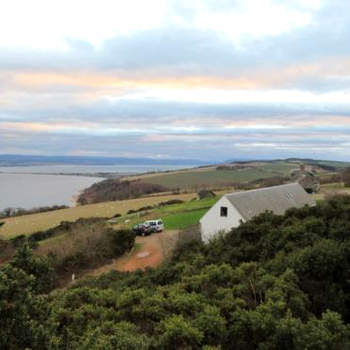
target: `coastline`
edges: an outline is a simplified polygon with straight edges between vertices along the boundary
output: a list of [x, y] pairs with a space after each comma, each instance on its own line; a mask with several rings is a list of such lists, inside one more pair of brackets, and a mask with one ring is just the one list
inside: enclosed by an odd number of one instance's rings
[[93, 177], [53, 175], [33, 174], [18, 174], [0, 173], [0, 212], [6, 208], [22, 208], [26, 210], [30, 210], [34, 208], [58, 205], [77, 206], [77, 198], [84, 189], [97, 182], [105, 180], [100, 177], [93, 178]]

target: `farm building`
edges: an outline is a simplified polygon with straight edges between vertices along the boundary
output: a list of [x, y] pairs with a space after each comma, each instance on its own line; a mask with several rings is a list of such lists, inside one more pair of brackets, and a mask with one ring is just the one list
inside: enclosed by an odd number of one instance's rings
[[239, 226], [241, 222], [245, 222], [258, 215], [266, 211], [271, 211], [279, 215], [284, 214], [286, 210], [295, 207], [300, 208], [306, 205], [312, 206], [316, 204], [312, 196], [306, 192], [300, 184], [296, 183], [264, 188], [240, 192], [236, 192], [224, 195], [200, 220], [201, 234], [202, 240], [207, 243], [213, 236], [219, 232], [226, 232], [235, 227]]

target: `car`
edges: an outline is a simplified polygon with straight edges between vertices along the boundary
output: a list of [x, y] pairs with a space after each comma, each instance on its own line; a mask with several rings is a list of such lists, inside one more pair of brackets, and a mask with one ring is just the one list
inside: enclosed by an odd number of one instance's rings
[[144, 223], [140, 223], [133, 226], [132, 231], [137, 235], [146, 236], [151, 234], [155, 230], [151, 226]]
[[149, 225], [151, 228], [153, 232], [162, 232], [164, 229], [164, 224], [162, 220], [161, 219], [158, 219], [154, 220], [149, 220], [144, 222], [144, 224]]

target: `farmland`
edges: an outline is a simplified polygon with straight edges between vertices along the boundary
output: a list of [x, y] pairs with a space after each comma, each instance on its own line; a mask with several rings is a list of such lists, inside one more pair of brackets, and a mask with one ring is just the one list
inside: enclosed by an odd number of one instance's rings
[[[158, 218], [158, 217], [163, 219], [166, 230], [178, 230], [185, 229], [194, 225], [198, 224], [199, 220], [206, 212], [220, 197], [220, 195], [212, 198], [200, 200], [193, 200], [183, 203], [165, 206], [151, 210], [129, 215], [127, 217], [130, 221], [128, 222], [126, 227], [130, 227], [136, 223], [151, 219]], [[126, 217], [122, 217], [115, 221], [115, 227], [123, 227], [125, 226], [124, 222]]]
[[193, 169], [180, 172], [166, 173], [150, 175], [146, 175], [143, 177], [137, 177], [142, 179], [142, 181], [161, 185], [170, 188], [178, 188], [183, 189], [194, 188], [202, 186], [208, 186], [212, 187], [241, 182], [246, 182], [278, 176], [287, 176], [291, 170], [297, 168], [298, 164], [292, 163], [284, 162], [269, 163], [262, 163], [262, 165], [249, 167], [244, 169], [230, 170], [217, 170], [214, 167]]
[[[205, 187], [212, 188], [223, 188], [227, 186], [231, 186], [236, 183], [243, 183], [252, 182], [275, 177], [289, 177], [292, 170], [299, 168], [300, 164], [304, 164], [308, 170], [313, 170], [316, 175], [321, 177], [337, 173], [350, 164], [345, 162], [299, 159], [289, 159], [285, 160], [279, 160], [239, 163], [237, 168], [229, 169], [223, 168], [219, 170], [214, 166], [203, 167], [177, 171], [132, 176], [125, 178], [128, 180], [140, 180], [143, 182], [161, 185], [170, 189], [178, 188], [184, 190], [194, 190]], [[325, 166], [330, 169], [324, 169]], [[235, 165], [234, 163], [229, 165]]]
[[155, 205], [161, 202], [176, 199], [187, 201], [195, 197], [197, 195], [193, 193], [182, 193], [184, 194], [173, 195], [169, 194], [160, 196], [154, 196], [135, 199], [101, 203], [82, 206], [43, 213], [10, 218], [2, 220], [0, 221], [5, 223], [0, 229], [0, 239], [9, 239], [21, 234], [27, 235], [38, 231], [45, 230], [57, 226], [63, 221], [74, 221], [80, 218], [99, 217], [111, 217], [117, 214], [125, 215], [130, 210], [138, 209], [143, 206]]

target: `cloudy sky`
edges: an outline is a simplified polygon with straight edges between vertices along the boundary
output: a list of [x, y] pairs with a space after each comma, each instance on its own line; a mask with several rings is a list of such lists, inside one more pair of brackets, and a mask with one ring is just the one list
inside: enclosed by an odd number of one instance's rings
[[0, 15], [0, 153], [58, 155], [77, 155], [174, 158], [193, 158], [207, 160], [221, 160], [235, 158], [309, 157], [350, 160], [350, 2], [346, 0], [61, 0], [2, 0]]

